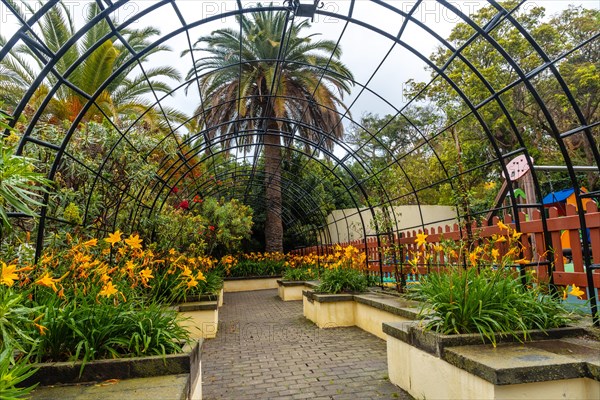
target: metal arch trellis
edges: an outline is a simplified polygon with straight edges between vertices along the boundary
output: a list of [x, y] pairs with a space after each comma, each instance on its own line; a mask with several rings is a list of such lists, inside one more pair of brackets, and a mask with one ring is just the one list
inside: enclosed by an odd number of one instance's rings
[[[338, 175], [332, 172], [335, 179], [351, 193], [348, 187]], [[329, 171], [334, 171], [322, 162], [322, 161], [315, 157], [311, 158]], [[160, 192], [167, 188], [164, 183], [171, 180], [168, 176], [166, 180], [162, 180], [163, 184], [162, 185], [158, 183], [155, 185], [162, 186], [157, 190]], [[177, 175], [177, 170], [183, 167], [183, 165], [179, 165], [176, 169], [170, 172], [170, 176], [174, 176]], [[217, 152], [213, 151], [210, 155], [206, 156], [207, 159], [219, 153], [223, 153], [227, 150], [222, 150]], [[357, 180], [349, 169], [344, 169], [353, 179], [356, 185]], [[363, 228], [363, 232], [366, 231], [366, 226], [361, 214], [359, 216]], [[359, 204], [355, 196], [351, 195], [351, 196], [356, 207], [358, 210]], [[335, 159], [335, 155], [326, 150], [322, 150], [329, 156]], [[295, 139], [310, 145], [308, 140], [300, 138]], [[194, 151], [197, 153], [201, 153], [204, 148], [198, 148]], [[201, 158], [196, 163], [200, 164], [206, 160]], [[240, 133], [241, 136], [250, 135], [254, 133]], [[292, 149], [292, 151], [303, 154], [300, 150]], [[213, 142], [214, 146], [219, 144], [219, 140]], [[256, 172], [252, 171], [251, 177], [256, 176]], [[158, 194], [155, 201], [158, 201]], [[362, 194], [366, 196], [366, 191]], [[166, 201], [165, 197], [162, 204]], [[286, 133], [282, 132], [280, 133], [283, 135]], [[183, 177], [178, 178], [183, 180]]]
[[[338, 125], [347, 119], [367, 133], [369, 139], [357, 148], [352, 148], [339, 141], [335, 144], [347, 153], [341, 158], [325, 148], [325, 140], [333, 137], [332, 132], [315, 131], [318, 141], [306, 140], [297, 136], [297, 130], [278, 133], [291, 143], [302, 143], [312, 150], [300, 153], [306, 160], [303, 169], [312, 160], [318, 161], [318, 153], [326, 154], [334, 160], [334, 166], [326, 170], [341, 182], [336, 170], [340, 168], [352, 178], [352, 184], [342, 186], [349, 192], [358, 210], [360, 201], [354, 192], [358, 191], [373, 214], [376, 207], [387, 207], [406, 197], [413, 197], [419, 207], [421, 227], [425, 226], [419, 196], [421, 192], [446, 183], [451, 185], [463, 175], [482, 169], [495, 166], [507, 176], [506, 160], [518, 154], [525, 155], [532, 174], [536, 195], [541, 199], [542, 191], [530, 157], [530, 150], [519, 130], [513, 116], [500, 97], [518, 85], [524, 85], [551, 128], [551, 133], [564, 161], [575, 194], [581, 230], [587, 229], [582, 200], [587, 197], [600, 197], [600, 192], [580, 193], [571, 156], [564, 140], [576, 134], [582, 135], [591, 150], [596, 163], [600, 166], [600, 156], [593, 131], [600, 123], [586, 120], [572, 92], [558, 69], [558, 64], [572, 53], [599, 39], [600, 34], [584, 40], [573, 48], [552, 59], [514, 16], [526, 1], [517, 2], [512, 9], [507, 9], [494, 0], [487, 1], [498, 13], [481, 27], [449, 0], [436, 1], [457, 16], [475, 32], [457, 49], [414, 15], [423, 0], [417, 0], [407, 13], [388, 2], [371, 0], [372, 3], [404, 18], [397, 34], [393, 35], [361, 19], [355, 10], [355, 0], [351, 0], [346, 14], [315, 8], [314, 14], [339, 19], [345, 23], [336, 43], [337, 49], [348, 26], [358, 26], [391, 41], [391, 47], [365, 83], [353, 82], [360, 89], [349, 110], [364, 92], [371, 93], [389, 105], [396, 113], [378, 132], [371, 132], [344, 113], [339, 113]], [[207, 101], [199, 86], [200, 114], [206, 128], [189, 137], [203, 136], [205, 144], [195, 153], [186, 149], [187, 143], [176, 132], [182, 127], [173, 125], [162, 106], [168, 96], [187, 85], [189, 81], [160, 97], [153, 87], [141, 61], [154, 48], [184, 33], [192, 59], [195, 64], [190, 29], [223, 18], [238, 16], [258, 10], [274, 10], [288, 12], [288, 27], [307, 12], [298, 0], [279, 6], [244, 7], [240, 0], [236, 1], [237, 9], [197, 20], [184, 16], [175, 0], [162, 0], [145, 8], [117, 26], [111, 16], [129, 1], [95, 1], [101, 11], [56, 52], [51, 51], [36, 33], [35, 26], [60, 0], [49, 0], [27, 19], [14, 7], [15, 1], [0, 0], [1, 4], [18, 19], [20, 27], [0, 51], [0, 61], [7, 57], [19, 42], [29, 47], [44, 66], [11, 113], [13, 127], [35, 92], [49, 75], [56, 81], [32, 117], [18, 146], [18, 154], [22, 153], [28, 143], [44, 147], [53, 152], [54, 158], [48, 176], [52, 178], [65, 157], [94, 175], [93, 189], [100, 181], [112, 187], [137, 205], [131, 212], [131, 216], [158, 211], [167, 200], [171, 190], [183, 176], [192, 171], [200, 150], [206, 153], [201, 162], [207, 162], [224, 150], [217, 147], [226, 144], [229, 150], [239, 151], [244, 145], [238, 141], [245, 136], [264, 136], [267, 129], [266, 121], [262, 118], [263, 131], [238, 131], [233, 144], [218, 140], [208, 141], [207, 129], [219, 129], [206, 124]], [[118, 151], [121, 141], [140, 153], [127, 136], [141, 120], [143, 114], [126, 129], [119, 128], [96, 102], [101, 92], [129, 66], [137, 64], [150, 85], [153, 102], [146, 112], [158, 107], [169, 129], [162, 141], [174, 141], [178, 150], [176, 156], [177, 160], [138, 193], [131, 193], [102, 174], [104, 166], [113, 152]], [[430, 82], [406, 104], [398, 108], [369, 86], [395, 45], [409, 51], [435, 72]], [[494, 155], [492, 159], [468, 170], [451, 174], [439, 157], [432, 142], [469, 116], [477, 120]], [[442, 79], [454, 90], [469, 110], [432, 135], [427, 136], [414, 125], [404, 112], [437, 79]], [[90, 108], [96, 106], [121, 136], [98, 170], [93, 170], [66, 149], [72, 136]], [[113, 72], [110, 77], [95, 93], [86, 93], [68, 80], [70, 76], [107, 38], [117, 38], [130, 53], [131, 57], [123, 67]], [[83, 97], [86, 102], [59, 144], [47, 142], [32, 135], [48, 104], [58, 90], [65, 87]], [[121, 32], [138, 19], [163, 7], [171, 7], [177, 15], [181, 27], [163, 36], [147, 47], [138, 51], [131, 47]], [[498, 52], [516, 73], [514, 81], [496, 89], [462, 52], [477, 39], [483, 39]], [[578, 126], [561, 133], [552, 113], [532, 82], [537, 76], [547, 70], [556, 78], [570, 108], [576, 117]], [[517, 30], [542, 61], [538, 67], [526, 73], [516, 60], [491, 35], [503, 23], [508, 23]], [[444, 178], [421, 186], [404, 170], [403, 161], [413, 156], [421, 146], [432, 151], [443, 171]], [[416, 129], [422, 140], [418, 145], [402, 154], [395, 154], [377, 136], [396, 118], [403, 118]], [[438, 67], [424, 54], [402, 39], [408, 23], [420, 27], [452, 54], [443, 65]], [[509, 152], [502, 152], [481, 111], [487, 104], [495, 103], [505, 116], [519, 147]], [[56, 69], [57, 61], [99, 21], [107, 22], [111, 30], [63, 73]], [[455, 59], [463, 62], [489, 92], [488, 97], [475, 103], [445, 71]], [[365, 164], [360, 153], [362, 147], [374, 142], [387, 152], [391, 161], [377, 171], [363, 166], [365, 177], [359, 178], [347, 167], [347, 163]], [[302, 200], [295, 210], [301, 222], [309, 220], [311, 204], [319, 204], [310, 194], [283, 179], [273, 183], [300, 196]], [[386, 189], [379, 177], [385, 170], [397, 165], [411, 189], [395, 195]], [[276, 179], [260, 175], [257, 171], [261, 142], [253, 145], [252, 170], [239, 172], [246, 174], [245, 186], [236, 184], [236, 190], [242, 189], [247, 200], [252, 186], [262, 179]], [[598, 312], [593, 282], [593, 268], [590, 244], [584, 240], [582, 246], [593, 315]], [[36, 251], [41, 251], [46, 220], [60, 220], [44, 206], [41, 210]], [[508, 181], [511, 212], [516, 215], [523, 206], [543, 210], [543, 204], [520, 205], [516, 200], [513, 185]], [[286, 62], [283, 44], [275, 61], [278, 67], [271, 83], [271, 94], [280, 82], [279, 65]], [[321, 84], [333, 55], [325, 66], [314, 66], [316, 71], [321, 70], [317, 88]], [[381, 196], [373, 196], [365, 186], [372, 181], [381, 191]], [[545, 214], [541, 212], [546, 244], [551, 243]], [[220, 187], [205, 188], [201, 183], [198, 188], [207, 192], [224, 193]], [[313, 129], [299, 121], [286, 121], [297, 127]], [[146, 204], [146, 192], [155, 193], [152, 204]], [[388, 232], [376, 225], [377, 239]], [[289, 227], [295, 223], [294, 217], [286, 216], [286, 223]], [[399, 233], [399, 221], [393, 220], [393, 232]], [[196, 72], [190, 83], [198, 83], [201, 77]], [[236, 100], [239, 108], [243, 100], [239, 91]], [[223, 121], [224, 125], [239, 122], [239, 113], [236, 121]], [[457, 205], [458, 218], [469, 218], [469, 215], [461, 215]], [[286, 32], [284, 27], [281, 42], [285, 44]], [[18, 213], [10, 213], [14, 217], [24, 217]], [[87, 219], [90, 197], [85, 212]], [[241, 69], [243, 61], [234, 66]], [[326, 225], [326, 216], [320, 215]]]

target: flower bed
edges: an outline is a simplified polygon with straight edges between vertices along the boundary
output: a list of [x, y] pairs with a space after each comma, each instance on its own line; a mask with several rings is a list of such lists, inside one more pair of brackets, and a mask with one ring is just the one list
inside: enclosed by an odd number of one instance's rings
[[[0, 316], [3, 333], [0, 343], [2, 358], [0, 376], [8, 376], [9, 370], [20, 371], [20, 376], [28, 377], [33, 363], [79, 363], [79, 372], [84, 373], [89, 363], [97, 360], [156, 356], [165, 357], [183, 352], [181, 345], [191, 338], [181, 314], [167, 307], [174, 301], [194, 296], [210, 295], [220, 290], [222, 280], [212, 268], [214, 262], [208, 258], [186, 257], [172, 249], [165, 254], [155, 254], [150, 248], [142, 249], [142, 240], [135, 234], [125, 238], [117, 231], [101, 241], [94, 239], [86, 240], [66, 235], [62, 242], [49, 247], [37, 264], [19, 263], [17, 259], [7, 264], [0, 262]], [[217, 317], [212, 316], [212, 330], [201, 324], [201, 332], [211, 332], [210, 336], [216, 333]], [[12, 390], [15, 385], [11, 383], [0, 390]], [[217, 301], [213, 301], [215, 310], [211, 312], [216, 315]], [[20, 366], [16, 370], [11, 365]]]

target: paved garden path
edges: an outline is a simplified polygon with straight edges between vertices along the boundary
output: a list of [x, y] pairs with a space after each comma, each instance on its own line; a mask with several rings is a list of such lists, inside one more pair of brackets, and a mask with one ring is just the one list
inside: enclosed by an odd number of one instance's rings
[[410, 399], [411, 397], [389, 381], [387, 376], [386, 345], [384, 341], [355, 327], [349, 328], [320, 329], [303, 317], [302, 301], [283, 302], [277, 296], [277, 290], [263, 290], [249, 292], [225, 293], [224, 305], [219, 311], [220, 324], [217, 338], [204, 341], [202, 359], [203, 381], [203, 396], [204, 400], [227, 399], [235, 400], [242, 399], [262, 400], [267, 399], [350, 399], [354, 400], [373, 399]]

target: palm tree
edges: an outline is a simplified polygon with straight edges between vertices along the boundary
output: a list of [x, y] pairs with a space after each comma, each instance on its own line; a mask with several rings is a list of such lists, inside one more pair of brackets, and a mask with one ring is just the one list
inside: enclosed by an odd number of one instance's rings
[[[117, 123], [123, 118], [136, 117], [147, 110], [151, 102], [143, 96], [154, 90], [157, 93], [167, 93], [172, 89], [164, 82], [165, 78], [177, 81], [181, 79], [179, 72], [172, 67], [144, 67], [144, 73], [132, 74], [139, 64], [133, 63], [120, 73], [96, 99], [98, 107], [94, 106], [85, 115], [84, 120], [102, 120], [103, 113], [111, 117]], [[68, 81], [88, 95], [95, 93], [111, 74], [126, 63], [132, 53], [120, 42], [108, 37], [76, 68], [67, 77]], [[0, 61], [0, 100], [10, 107], [16, 105], [37, 77], [44, 64], [30, 46], [20, 45]], [[55, 53], [77, 32], [69, 8], [60, 2], [44, 15], [39, 24], [38, 34], [45, 46]], [[85, 96], [62, 84], [46, 108], [43, 117], [47, 122], [56, 123], [65, 120], [73, 121], [87, 101]], [[91, 28], [77, 44], [70, 47], [57, 63], [55, 68], [59, 74], [65, 74], [84, 53], [112, 31], [106, 20], [100, 20]], [[138, 52], [147, 47], [150, 38], [161, 33], [155, 28], [150, 27], [142, 29], [127, 29], [120, 32], [134, 51]], [[48, 74], [46, 83], [40, 85], [29, 103], [28, 111], [37, 110], [49, 91], [59, 80], [54, 74]], [[86, 23], [98, 15], [101, 11], [95, 2], [87, 8]], [[142, 64], [154, 53], [171, 50], [165, 46], [157, 46], [139, 59]], [[147, 113], [146, 123], [159, 124], [158, 112]], [[185, 120], [185, 116], [169, 109], [167, 113], [176, 120]], [[0, 36], [0, 48], [6, 44], [6, 39]], [[34, 10], [27, 3], [23, 3], [32, 14]], [[32, 59], [37, 65], [31, 65]], [[19, 7], [15, 7], [18, 13]]]
[[[342, 101], [344, 93], [349, 93], [353, 78], [351, 72], [339, 60], [342, 50], [331, 40], [315, 40], [316, 34], [302, 36], [302, 31], [311, 26], [307, 20], [289, 26], [288, 11], [255, 11], [248, 18], [245, 14], [236, 18], [242, 30], [225, 28], [214, 31], [210, 36], [200, 37], [194, 45], [194, 51], [209, 52], [198, 57], [194, 67], [188, 72], [187, 79], [198, 77], [199, 88], [204, 99], [211, 99], [198, 107], [196, 114], [209, 139], [220, 136], [226, 148], [239, 132], [258, 132], [243, 143], [262, 142], [264, 149], [266, 185], [265, 192], [266, 211], [265, 236], [267, 251], [282, 251], [283, 229], [281, 215], [280, 163], [282, 159], [282, 132], [294, 132], [329, 148], [333, 146], [332, 136], [340, 139], [344, 133], [337, 109], [344, 108]], [[284, 146], [291, 146], [291, 140], [289, 136], [283, 139]]]

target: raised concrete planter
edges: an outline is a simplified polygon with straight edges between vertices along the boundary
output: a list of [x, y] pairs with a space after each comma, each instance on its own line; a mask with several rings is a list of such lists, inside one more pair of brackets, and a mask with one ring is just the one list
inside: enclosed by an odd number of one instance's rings
[[278, 287], [277, 280], [281, 278], [280, 276], [276, 276], [272, 277], [252, 277], [230, 278], [225, 278], [224, 283], [224, 292], [231, 292], [250, 291], [272, 289], [277, 289]]
[[496, 348], [489, 344], [483, 344], [480, 335], [441, 335], [423, 330], [415, 322], [385, 323], [383, 328], [387, 336], [388, 374], [391, 382], [399, 386], [416, 398], [504, 399], [600, 399], [600, 343], [595, 340], [586, 339], [584, 330], [580, 328], [565, 328], [548, 331], [548, 336], [540, 331], [531, 331], [531, 341], [524, 344], [511, 342], [512, 338], [507, 337], [500, 339]]
[[218, 294], [206, 294], [199, 296], [192, 296], [187, 298], [187, 302], [192, 302], [217, 301], [218, 303], [218, 307], [222, 307], [223, 303], [223, 298], [224, 292], [223, 288], [221, 288]]
[[178, 305], [176, 307], [180, 314], [186, 319], [180, 324], [189, 330], [192, 338], [212, 338], [216, 337], [218, 326], [218, 301], [207, 301], [189, 302]]
[[[155, 378], [164, 376], [177, 377], [172, 379], [173, 384], [168, 387], [169, 394], [163, 393], [171, 398], [202, 399], [201, 376], [201, 350], [202, 340], [198, 340], [193, 346], [185, 346], [183, 353], [163, 356], [155, 356], [88, 361], [81, 372], [82, 362], [61, 362], [36, 364], [38, 371], [19, 385], [24, 387], [39, 383], [37, 391], [43, 391], [45, 386], [53, 385], [71, 385], [80, 383], [99, 382], [113, 379], [120, 381], [141, 378]], [[118, 398], [120, 387], [116, 386], [110, 390], [112, 398]], [[53, 397], [61, 395], [53, 388]], [[147, 384], [151, 385], [153, 380], [144, 380]], [[183, 380], [178, 377], [188, 375], [188, 378]], [[127, 396], [126, 392], [121, 394]]]
[[350, 326], [356, 326], [380, 338], [385, 339], [382, 327], [383, 322], [391, 322], [410, 321], [415, 319], [418, 312], [416, 304], [393, 296], [373, 293], [363, 294], [323, 294], [305, 290], [303, 294], [303, 304], [304, 316], [321, 328], [328, 328]]
[[308, 289], [313, 288], [318, 285], [318, 281], [293, 281], [277, 280], [278, 288], [278, 296], [284, 301], [297, 301], [303, 299], [303, 291]]
[[352, 294], [320, 294], [305, 290], [303, 292], [303, 306], [304, 316], [316, 324], [320, 328], [330, 328], [351, 326], [355, 326], [354, 311], [354, 302]]

